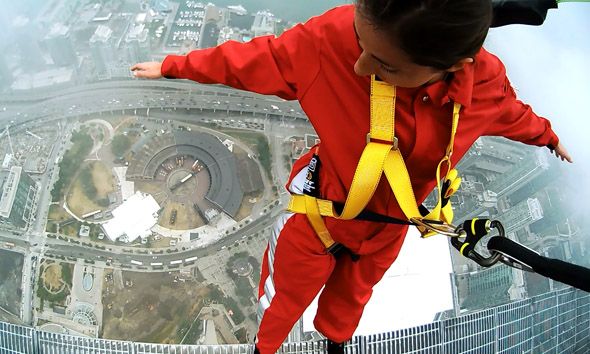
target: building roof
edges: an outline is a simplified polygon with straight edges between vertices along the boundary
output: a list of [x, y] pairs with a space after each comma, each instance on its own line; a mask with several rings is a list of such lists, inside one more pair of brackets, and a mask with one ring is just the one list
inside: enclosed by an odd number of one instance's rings
[[252, 26], [252, 31], [257, 35], [266, 34], [264, 33], [272, 34], [274, 31], [274, 23], [275, 19], [273, 14], [267, 11], [258, 11], [255, 16], [254, 22]]
[[14, 90], [27, 90], [41, 88], [45, 88], [60, 84], [68, 84], [72, 82], [75, 74], [73, 69], [65, 67], [58, 68], [54, 68], [37, 72], [32, 74], [21, 74], [16, 81], [12, 84], [11, 88]]
[[245, 15], [247, 14], [247, 10], [241, 5], [229, 5], [231, 6], [227, 6], [227, 7], [230, 11], [239, 15]]
[[131, 26], [127, 34], [125, 41], [128, 42], [135, 41], [144, 42], [147, 40], [148, 36], [148, 30], [146, 29], [144, 24], [136, 24]]
[[145, 23], [147, 18], [147, 14], [145, 11], [144, 13], [140, 13], [136, 15], [135, 20], [136, 23]]
[[216, 137], [209, 134], [198, 132], [174, 131], [175, 144], [174, 149], [169, 151], [165, 149], [150, 161], [150, 168], [146, 167], [149, 176], [154, 174], [158, 165], [167, 158], [176, 154], [193, 156], [199, 159], [201, 163], [207, 167], [211, 177], [211, 184], [206, 196], [206, 199], [223, 210], [224, 212], [233, 217], [238, 213], [243, 197], [243, 192], [241, 188], [237, 174], [236, 160], [234, 156]]
[[98, 42], [107, 42], [111, 37], [113, 33], [113, 31], [107, 26], [103, 25], [99, 25], [90, 40], [91, 43]]
[[3, 169], [7, 169], [12, 161], [12, 154], [6, 154], [2, 163], [2, 167]]
[[6, 182], [3, 187], [2, 196], [0, 200], [0, 217], [9, 218], [11, 210], [15, 199], [16, 193], [22, 170], [22, 167], [17, 166], [13, 166], [11, 169]]
[[65, 36], [69, 33], [69, 27], [65, 25], [62, 23], [54, 23], [50, 29], [49, 33], [47, 37], [47, 38], [51, 38]]
[[115, 241], [121, 237], [125, 237], [127, 242], [132, 242], [139, 237], [144, 238], [151, 234], [151, 229], [158, 221], [158, 212], [160, 207], [154, 198], [150, 195], [138, 191], [121, 205], [113, 210], [113, 218], [103, 226], [107, 236], [111, 241]]

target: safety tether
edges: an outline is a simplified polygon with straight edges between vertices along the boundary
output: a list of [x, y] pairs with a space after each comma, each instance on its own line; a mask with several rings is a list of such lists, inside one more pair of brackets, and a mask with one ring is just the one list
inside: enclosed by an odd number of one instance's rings
[[[402, 155], [398, 148], [398, 140], [395, 136], [395, 114], [396, 88], [382, 81], [378, 81], [373, 74], [371, 78], [370, 131], [367, 135], [367, 143], [358, 163], [348, 195], [342, 210], [339, 214], [331, 201], [308, 195], [292, 195], [287, 211], [306, 214], [314, 230], [327, 248], [333, 247], [335, 243], [331, 237], [321, 216], [332, 217], [343, 220], [355, 219], [364, 209], [372, 197], [384, 173], [404, 214], [411, 223], [415, 224], [414, 220], [426, 222], [440, 222], [450, 224], [453, 218], [450, 196], [458, 189], [461, 181], [455, 169], [451, 169], [451, 157], [453, 153], [454, 140], [457, 129], [461, 104], [454, 103], [450, 141], [445, 154], [437, 166], [436, 175], [438, 198], [437, 205], [426, 216], [420, 213], [413, 190], [409, 174]], [[436, 234], [421, 226], [417, 226], [423, 237], [428, 237]], [[445, 179], [441, 187], [441, 167], [446, 164]]]

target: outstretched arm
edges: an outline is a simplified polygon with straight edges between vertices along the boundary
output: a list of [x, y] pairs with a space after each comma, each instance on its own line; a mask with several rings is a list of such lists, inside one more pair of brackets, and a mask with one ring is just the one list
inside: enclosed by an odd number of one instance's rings
[[193, 51], [186, 55], [168, 55], [162, 63], [140, 63], [131, 68], [137, 78], [165, 78], [188, 79], [206, 84], [219, 83], [240, 89], [259, 93], [276, 95], [289, 100], [301, 98], [319, 71], [319, 41], [317, 33], [322, 24], [322, 16], [313, 18], [303, 25], [298, 25], [287, 31], [277, 38], [271, 35], [254, 38], [250, 42], [244, 43], [229, 41], [217, 47]]
[[557, 158], [561, 158], [562, 161], [566, 160], [571, 163], [573, 163], [573, 160], [566, 148], [565, 148], [561, 142], [553, 149], [552, 150], [550, 146], [550, 150], [554, 153]]
[[142, 63], [138, 63], [132, 66], [130, 69], [135, 77], [139, 78], [150, 79], [159, 79], [163, 77], [161, 72], [162, 62], [144, 62]]
[[498, 106], [500, 110], [499, 118], [491, 122], [486, 135], [503, 136], [509, 139], [522, 142], [526, 144], [540, 146], [545, 146], [554, 152], [556, 156], [571, 163], [573, 160], [551, 127], [551, 123], [546, 119], [535, 114], [530, 106], [517, 99], [516, 95], [508, 79], [506, 77], [504, 90], [505, 94], [498, 102]]

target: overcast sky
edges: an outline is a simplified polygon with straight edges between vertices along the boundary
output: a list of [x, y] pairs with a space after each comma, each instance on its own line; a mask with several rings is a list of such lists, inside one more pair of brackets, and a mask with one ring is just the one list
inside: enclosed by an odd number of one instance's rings
[[590, 125], [590, 42], [590, 3], [561, 3], [558, 10], [550, 10], [546, 21], [541, 27], [523, 26], [508, 26], [490, 31], [486, 47], [500, 57], [506, 65], [509, 76], [521, 99], [529, 103], [538, 114], [550, 119], [557, 134], [573, 156], [576, 168], [590, 169], [590, 150], [587, 136]]
[[565, 200], [571, 200], [572, 209], [578, 208], [579, 203], [590, 199], [590, 142], [589, 136], [590, 128], [590, 2], [561, 3], [558, 9], [549, 11], [546, 22], [541, 27], [523, 26], [508, 26], [492, 31], [485, 46], [500, 57], [506, 65], [509, 76], [520, 98], [531, 105], [536, 113], [549, 119], [552, 123], [554, 129], [574, 159], [574, 165], [564, 165], [563, 171], [564, 181], [564, 192], [569, 189]]

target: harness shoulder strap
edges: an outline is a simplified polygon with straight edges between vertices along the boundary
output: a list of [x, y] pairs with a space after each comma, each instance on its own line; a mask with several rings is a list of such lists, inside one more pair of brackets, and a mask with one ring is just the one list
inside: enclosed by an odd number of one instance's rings
[[[288, 210], [297, 213], [305, 213], [314, 229], [327, 248], [331, 247], [334, 243], [323, 221], [322, 216], [332, 217], [345, 220], [354, 219], [362, 212], [374, 194], [383, 173], [384, 173], [403, 212], [409, 221], [426, 219], [432, 221], [452, 222], [453, 214], [449, 199], [452, 193], [459, 187], [460, 181], [455, 170], [451, 169], [451, 161], [461, 105], [454, 103], [451, 136], [445, 154], [438, 164], [436, 173], [438, 200], [436, 207], [426, 216], [422, 215], [416, 201], [410, 177], [402, 155], [398, 148], [398, 142], [395, 136], [395, 110], [396, 92], [395, 87], [378, 80], [373, 76], [371, 80], [370, 131], [367, 135], [367, 143], [358, 163], [348, 195], [340, 214], [336, 209], [332, 201], [320, 199], [309, 195], [292, 197]], [[432, 235], [424, 227], [418, 227], [424, 238]], [[445, 180], [441, 186], [441, 167], [446, 164]]]

